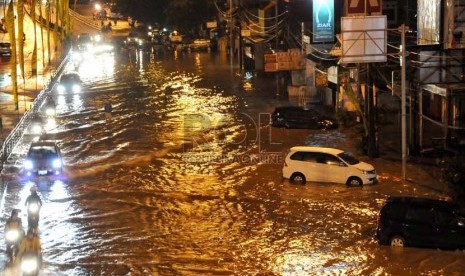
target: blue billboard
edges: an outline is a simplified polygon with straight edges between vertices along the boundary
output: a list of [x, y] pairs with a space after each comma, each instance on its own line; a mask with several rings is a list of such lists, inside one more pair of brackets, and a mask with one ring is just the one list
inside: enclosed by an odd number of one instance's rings
[[334, 0], [313, 0], [313, 43], [324, 42], [334, 42]]

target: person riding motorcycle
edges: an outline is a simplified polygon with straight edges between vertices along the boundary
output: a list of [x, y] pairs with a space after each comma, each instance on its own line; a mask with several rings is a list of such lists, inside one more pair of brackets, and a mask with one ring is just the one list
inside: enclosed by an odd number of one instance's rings
[[26, 238], [22, 240], [19, 250], [18, 255], [18, 259], [21, 260], [21, 265], [23, 270], [26, 270], [28, 275], [37, 275], [42, 262], [42, 252], [40, 240], [33, 229], [29, 229], [27, 233]]
[[45, 113], [47, 117], [54, 117], [56, 113], [56, 106], [55, 102], [51, 96], [47, 101], [45, 105]]
[[28, 212], [28, 227], [31, 228], [37, 228], [39, 219], [39, 212], [41, 205], [42, 207], [42, 202], [39, 195], [37, 194], [37, 190], [36, 186], [32, 186], [30, 189], [31, 194], [27, 197], [25, 205], [27, 206]]
[[24, 236], [24, 232], [21, 218], [19, 216], [19, 209], [13, 209], [10, 217], [7, 221], [5, 225], [5, 232], [4, 230], [7, 248], [6, 246], [7, 255], [12, 259], [16, 258], [15, 257], [20, 243]]

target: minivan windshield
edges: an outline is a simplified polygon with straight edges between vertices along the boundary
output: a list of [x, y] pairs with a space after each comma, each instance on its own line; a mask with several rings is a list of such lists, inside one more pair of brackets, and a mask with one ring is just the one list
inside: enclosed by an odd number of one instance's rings
[[339, 157], [347, 163], [351, 165], [354, 165], [360, 163], [360, 161], [354, 157], [351, 153], [345, 152], [341, 152], [343, 153], [338, 154], [338, 158]]

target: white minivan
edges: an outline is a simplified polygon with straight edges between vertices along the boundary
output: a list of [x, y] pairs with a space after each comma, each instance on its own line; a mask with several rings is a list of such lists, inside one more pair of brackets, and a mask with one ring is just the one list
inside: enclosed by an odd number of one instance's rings
[[283, 177], [297, 183], [304, 184], [308, 181], [319, 182], [324, 182], [341, 183], [350, 186], [361, 186], [365, 184], [371, 184], [375, 182], [377, 178], [375, 169], [372, 165], [360, 161], [349, 153], [338, 149], [321, 147], [296, 146], [291, 148], [284, 161], [283, 173]]

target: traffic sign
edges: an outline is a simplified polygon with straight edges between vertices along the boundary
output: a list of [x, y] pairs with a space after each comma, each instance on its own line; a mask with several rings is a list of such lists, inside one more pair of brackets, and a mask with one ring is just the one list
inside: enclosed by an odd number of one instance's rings
[[346, 0], [346, 14], [347, 16], [356, 15], [381, 15], [382, 13], [382, 0]]

